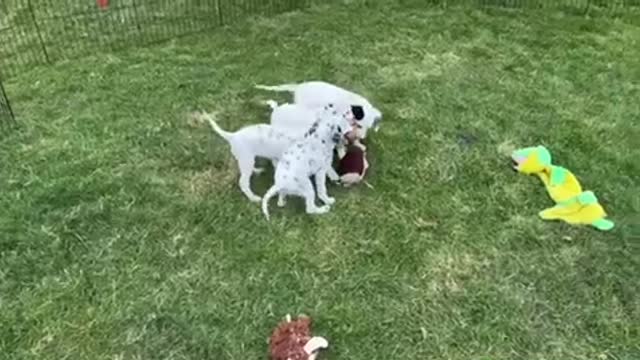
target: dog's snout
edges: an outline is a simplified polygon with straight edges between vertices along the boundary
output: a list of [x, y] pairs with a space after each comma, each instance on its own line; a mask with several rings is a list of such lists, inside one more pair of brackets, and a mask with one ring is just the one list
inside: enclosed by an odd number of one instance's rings
[[380, 124], [382, 120], [382, 115], [378, 115], [378, 116], [374, 118], [372, 127], [373, 127], [374, 130], [377, 131], [379, 130]]

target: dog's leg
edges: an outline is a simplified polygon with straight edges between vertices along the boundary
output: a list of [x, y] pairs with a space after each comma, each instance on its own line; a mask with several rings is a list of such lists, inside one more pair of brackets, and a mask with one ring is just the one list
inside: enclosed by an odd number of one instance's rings
[[301, 183], [300, 188], [300, 194], [305, 198], [306, 214], [322, 214], [327, 213], [330, 209], [329, 205], [325, 205], [320, 207], [316, 206], [315, 201], [315, 192], [313, 188], [313, 184], [309, 178]]
[[340, 181], [340, 177], [336, 171], [331, 165], [327, 170], [326, 175], [329, 179], [330, 180], [334, 182], [338, 182]]
[[333, 205], [335, 202], [335, 198], [329, 197], [327, 193], [326, 183], [327, 173], [326, 171], [320, 171], [314, 176], [316, 185], [316, 189], [318, 197], [322, 202], [328, 205]]
[[235, 151], [234, 153], [238, 160], [239, 169], [240, 173], [239, 184], [240, 188], [244, 194], [248, 197], [250, 201], [255, 202], [261, 202], [261, 197], [253, 193], [250, 186], [250, 182], [251, 176], [254, 170], [255, 158], [250, 154], [241, 153], [240, 151]]
[[279, 193], [278, 202], [277, 200], [277, 205], [280, 207], [284, 207], [286, 204], [286, 195], [282, 193]]
[[339, 145], [336, 150], [337, 151], [338, 159], [343, 159], [347, 152], [346, 147], [347, 146], [342, 145]]

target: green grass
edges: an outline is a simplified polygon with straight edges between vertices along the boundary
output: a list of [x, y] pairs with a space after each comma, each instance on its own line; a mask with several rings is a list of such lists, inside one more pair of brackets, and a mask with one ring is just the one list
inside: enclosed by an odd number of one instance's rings
[[4, 0], [0, 5], [0, 75], [11, 76], [34, 66], [62, 60], [72, 59], [105, 49], [113, 50], [150, 44], [231, 24], [258, 14], [274, 15], [289, 10], [296, 10], [310, 6], [315, 0], [190, 0], [155, 1], [123, 0], [111, 1], [107, 10], [101, 10], [93, 0], [56, 0], [55, 6], [50, 0]]
[[[316, 333], [327, 337], [332, 345], [324, 359], [447, 359], [464, 360], [529, 359], [634, 360], [640, 358], [640, 215], [640, 123], [640, 24], [633, 18], [583, 17], [551, 11], [537, 12], [425, 8], [412, 1], [362, 5], [358, 2], [250, 22], [154, 47], [86, 58], [33, 69], [10, 79], [7, 87], [22, 127], [1, 139], [0, 151], [0, 359], [266, 359], [266, 337], [284, 314], [308, 313], [316, 320]], [[272, 204], [272, 223], [266, 223], [257, 205], [247, 202], [236, 185], [237, 169], [225, 143], [187, 115], [200, 108], [218, 112], [223, 126], [230, 129], [267, 120], [267, 110], [256, 103], [271, 96], [251, 89], [254, 83], [278, 83], [306, 79], [325, 79], [365, 93], [385, 114], [383, 128], [370, 139], [372, 168], [368, 180], [375, 188], [328, 189], [339, 200], [330, 215], [306, 217], [298, 200], [282, 211]], [[558, 163], [576, 172], [587, 189], [594, 190], [618, 226], [610, 233], [539, 220], [536, 213], [551, 204], [539, 180], [512, 172], [506, 153], [514, 146], [548, 145]], [[267, 174], [254, 183], [255, 191], [262, 194], [271, 183]]]

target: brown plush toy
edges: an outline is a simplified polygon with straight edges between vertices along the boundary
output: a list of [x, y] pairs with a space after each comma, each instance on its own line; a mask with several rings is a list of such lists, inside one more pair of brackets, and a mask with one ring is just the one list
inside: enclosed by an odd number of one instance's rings
[[369, 166], [369, 164], [366, 158], [366, 151], [361, 147], [356, 145], [352, 145], [347, 148], [346, 154], [340, 159], [337, 168], [337, 172], [340, 177], [341, 183], [346, 186], [350, 186], [361, 182], [363, 179]]
[[286, 321], [280, 323], [273, 332], [270, 339], [270, 354], [272, 360], [315, 360], [320, 349], [328, 347], [328, 341], [321, 337], [311, 337], [311, 318], [302, 315], [292, 322], [290, 315], [287, 315]]

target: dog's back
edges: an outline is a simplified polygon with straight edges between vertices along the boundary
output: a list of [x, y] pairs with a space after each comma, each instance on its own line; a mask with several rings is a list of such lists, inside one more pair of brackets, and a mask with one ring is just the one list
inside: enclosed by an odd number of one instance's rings
[[282, 154], [298, 137], [285, 129], [279, 129], [267, 124], [257, 124], [247, 126], [232, 134], [228, 141], [233, 148], [242, 148], [254, 154], [259, 157], [274, 159], [279, 158]]
[[309, 108], [299, 104], [295, 104], [285, 103], [274, 108], [270, 118], [271, 125], [280, 129], [287, 129], [303, 134], [313, 123], [316, 119], [315, 111]]
[[382, 116], [380, 111], [374, 107], [366, 98], [358, 94], [329, 83], [320, 81], [310, 81], [298, 85], [295, 90], [294, 95], [294, 102], [310, 108], [319, 108], [329, 103], [348, 103], [348, 104], [362, 107], [363, 113], [361, 121], [362, 129], [359, 130], [361, 138], [365, 138], [369, 128], [376, 127]]

